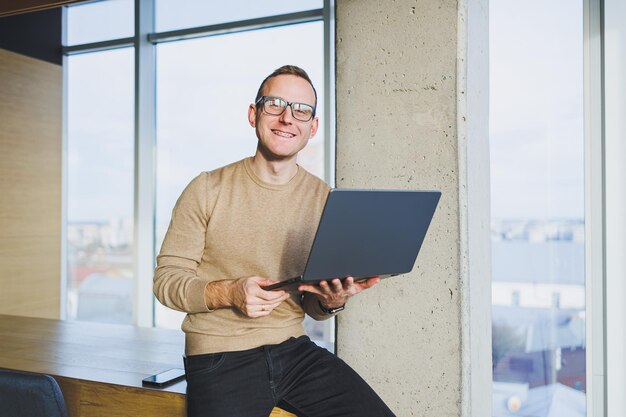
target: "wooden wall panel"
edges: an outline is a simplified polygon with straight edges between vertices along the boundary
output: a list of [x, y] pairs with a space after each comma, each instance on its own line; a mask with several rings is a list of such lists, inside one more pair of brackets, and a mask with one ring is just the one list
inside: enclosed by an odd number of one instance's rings
[[61, 182], [62, 135], [62, 67], [0, 49], [0, 313], [40, 317], [58, 318], [60, 310]]

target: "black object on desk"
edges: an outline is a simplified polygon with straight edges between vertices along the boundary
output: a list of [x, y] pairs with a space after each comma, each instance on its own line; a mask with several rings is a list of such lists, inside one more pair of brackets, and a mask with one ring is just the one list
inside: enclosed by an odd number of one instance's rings
[[168, 386], [183, 380], [185, 377], [185, 370], [178, 368], [174, 368], [148, 377], [142, 380], [142, 385], [148, 387], [155, 387], [160, 388]]

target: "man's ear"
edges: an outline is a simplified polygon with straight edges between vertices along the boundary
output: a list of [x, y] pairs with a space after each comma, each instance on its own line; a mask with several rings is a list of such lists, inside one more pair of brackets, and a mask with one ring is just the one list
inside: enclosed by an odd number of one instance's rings
[[310, 138], [313, 138], [317, 132], [319, 127], [319, 119], [317, 116], [312, 120], [310, 134]]
[[254, 104], [250, 104], [248, 111], [248, 118], [249, 122], [252, 127], [256, 127], [256, 122], [257, 110], [255, 105]]

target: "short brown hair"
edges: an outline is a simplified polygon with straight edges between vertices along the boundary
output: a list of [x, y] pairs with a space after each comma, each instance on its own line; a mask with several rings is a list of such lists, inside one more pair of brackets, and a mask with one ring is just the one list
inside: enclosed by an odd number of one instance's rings
[[314, 113], [317, 106], [317, 93], [315, 88], [311, 80], [306, 71], [301, 68], [297, 66], [291, 65], [285, 65], [275, 70], [268, 76], [264, 79], [259, 88], [255, 100], [255, 104], [263, 95], [263, 90], [268, 80], [274, 77], [281, 75], [293, 75], [302, 78], [308, 82], [311, 86], [315, 94]]

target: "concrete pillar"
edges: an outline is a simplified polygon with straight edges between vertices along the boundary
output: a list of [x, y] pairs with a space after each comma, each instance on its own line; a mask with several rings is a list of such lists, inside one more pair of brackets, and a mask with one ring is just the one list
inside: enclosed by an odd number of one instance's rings
[[336, 88], [337, 114], [336, 185], [341, 188], [434, 189], [442, 191], [442, 197], [427, 237], [412, 273], [383, 281], [379, 286], [351, 300], [347, 309], [339, 315], [337, 326], [337, 352], [371, 384], [398, 416], [491, 416], [490, 296], [488, 106], [488, 33], [487, 0], [481, 0], [468, 5], [466, 1], [436, 0], [425, 1], [405, 0], [338, 0], [336, 6]]

